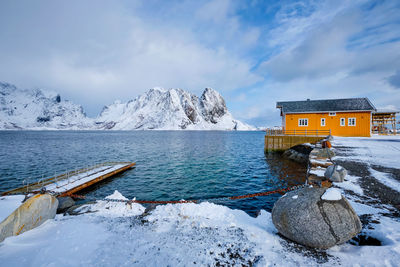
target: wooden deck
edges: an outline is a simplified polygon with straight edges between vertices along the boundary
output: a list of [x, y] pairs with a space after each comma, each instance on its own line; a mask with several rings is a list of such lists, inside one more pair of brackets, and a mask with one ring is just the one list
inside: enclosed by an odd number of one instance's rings
[[22, 194], [39, 191], [43, 188], [58, 196], [65, 196], [72, 194], [110, 177], [127, 170], [135, 166], [135, 163], [131, 162], [107, 162], [95, 165], [88, 168], [84, 168], [46, 179], [14, 189], [1, 193], [1, 195]]
[[284, 151], [290, 148], [300, 144], [309, 143], [313, 144], [318, 142], [326, 138], [330, 133], [329, 129], [325, 131], [317, 130], [308, 130], [303, 131], [289, 130], [267, 130], [265, 137], [265, 149], [264, 147], [265, 152], [274, 152]]

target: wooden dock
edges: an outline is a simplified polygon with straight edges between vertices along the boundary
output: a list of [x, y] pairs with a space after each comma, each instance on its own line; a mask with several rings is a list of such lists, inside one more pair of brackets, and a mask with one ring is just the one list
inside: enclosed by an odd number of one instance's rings
[[267, 130], [265, 137], [265, 152], [275, 152], [284, 151], [290, 148], [300, 144], [309, 143], [313, 144], [318, 142], [330, 135], [330, 131], [328, 130], [324, 131], [320, 130], [308, 130], [303, 131], [289, 130]]
[[130, 162], [107, 162], [99, 164], [90, 167], [72, 171], [53, 177], [46, 179], [42, 179], [35, 183], [29, 184], [19, 188], [14, 189], [1, 193], [1, 195], [5, 195], [26, 194], [32, 192], [37, 192], [45, 188], [45, 190], [50, 192], [57, 196], [67, 196], [88, 187], [105, 179], [134, 167], [136, 163]]

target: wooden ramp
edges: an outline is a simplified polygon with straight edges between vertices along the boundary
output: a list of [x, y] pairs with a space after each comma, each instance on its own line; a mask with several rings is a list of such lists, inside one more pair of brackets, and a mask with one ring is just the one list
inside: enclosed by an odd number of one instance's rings
[[93, 166], [73, 171], [67, 173], [26, 185], [22, 187], [11, 190], [1, 193], [1, 195], [10, 195], [31, 193], [38, 193], [43, 187], [57, 196], [65, 196], [72, 194], [110, 177], [129, 169], [135, 166], [135, 163], [131, 162], [106, 162]]
[[330, 130], [325, 131], [317, 130], [293, 131], [295, 130], [267, 130], [265, 137], [265, 152], [274, 152], [284, 151], [294, 146], [306, 143], [312, 143], [310, 144], [316, 143], [326, 138], [330, 134]]

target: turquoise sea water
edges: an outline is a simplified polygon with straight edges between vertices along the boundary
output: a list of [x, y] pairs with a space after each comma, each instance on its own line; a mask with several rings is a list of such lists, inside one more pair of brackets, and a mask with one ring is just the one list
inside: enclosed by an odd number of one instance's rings
[[[101, 131], [0, 131], [0, 192], [21, 186], [24, 181], [34, 182], [43, 177], [51, 176], [104, 161], [133, 161], [137, 163], [136, 168], [114, 177], [92, 187], [84, 192], [88, 196], [102, 198], [118, 190], [126, 197], [149, 200], [205, 199], [214, 197], [231, 196], [260, 192], [303, 183], [305, 179], [305, 167], [282, 158], [276, 154], [265, 155], [263, 151], [264, 143], [264, 132], [185, 131], [135, 131], [131, 132]], [[279, 194], [242, 200], [220, 201], [216, 203], [243, 210], [253, 216], [261, 209], [271, 210]]]

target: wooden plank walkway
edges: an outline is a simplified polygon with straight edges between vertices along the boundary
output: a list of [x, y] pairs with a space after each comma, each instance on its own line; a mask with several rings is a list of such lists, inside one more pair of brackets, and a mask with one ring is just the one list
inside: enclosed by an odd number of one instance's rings
[[110, 177], [127, 170], [135, 166], [135, 163], [131, 162], [105, 162], [88, 168], [84, 168], [74, 171], [69, 172], [50, 178], [43, 180], [39, 180], [38, 182], [27, 185], [1, 193], [1, 195], [5, 195], [24, 194], [28, 192], [33, 192], [40, 191], [44, 186], [46, 190], [51, 192], [58, 196], [65, 196], [72, 194]]

